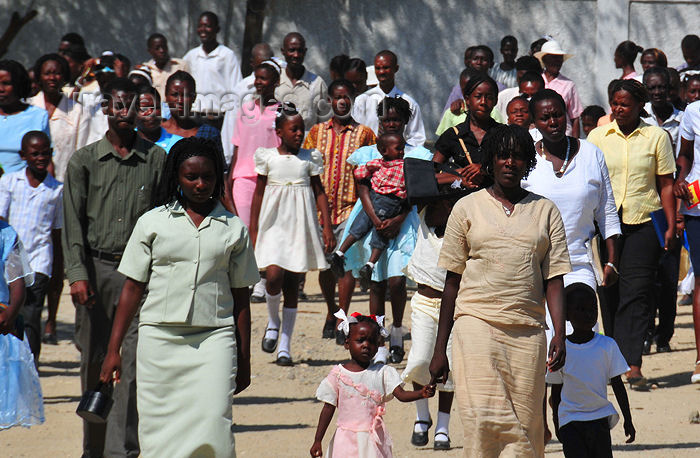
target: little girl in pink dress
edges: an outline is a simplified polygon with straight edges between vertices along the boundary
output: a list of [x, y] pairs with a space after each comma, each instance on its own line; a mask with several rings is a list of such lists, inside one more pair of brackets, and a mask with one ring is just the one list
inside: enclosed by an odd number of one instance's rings
[[334, 367], [329, 374], [321, 383], [316, 393], [317, 399], [324, 402], [314, 442], [310, 452], [312, 457], [322, 457], [322, 439], [337, 407], [338, 410], [337, 429], [330, 441], [327, 451], [327, 457], [354, 457], [367, 458], [392, 457], [392, 443], [384, 424], [385, 403], [394, 397], [403, 402], [412, 402], [419, 399], [432, 397], [435, 393], [435, 384], [429, 384], [416, 391], [405, 391], [399, 374], [394, 368], [383, 364], [371, 364], [372, 358], [376, 354], [380, 335], [386, 338], [388, 334], [382, 325], [383, 317], [367, 316], [356, 313], [347, 318], [342, 310], [335, 314], [342, 322], [338, 328], [346, 334], [345, 348], [350, 351], [351, 361]]

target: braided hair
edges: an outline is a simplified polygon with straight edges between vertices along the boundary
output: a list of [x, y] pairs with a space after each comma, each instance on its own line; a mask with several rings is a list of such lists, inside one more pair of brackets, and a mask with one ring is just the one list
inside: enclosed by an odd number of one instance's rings
[[536, 164], [536, 153], [533, 140], [527, 129], [516, 125], [507, 125], [497, 124], [496, 126], [488, 130], [483, 139], [482, 144], [482, 150], [484, 154], [482, 161], [482, 165], [489, 176], [493, 177], [493, 166], [494, 160], [498, 157], [511, 156], [524, 160], [526, 163], [526, 172], [524, 178], [533, 170]]
[[195, 137], [189, 137], [179, 140], [171, 149], [166, 160], [163, 179], [157, 201], [157, 205], [166, 205], [177, 200], [184, 206], [184, 199], [179, 189], [179, 170], [182, 164], [187, 160], [193, 157], [204, 157], [210, 159], [214, 165], [216, 177], [216, 182], [212, 196], [213, 199], [218, 199], [224, 196], [224, 179], [225, 161], [222, 152], [212, 140]]

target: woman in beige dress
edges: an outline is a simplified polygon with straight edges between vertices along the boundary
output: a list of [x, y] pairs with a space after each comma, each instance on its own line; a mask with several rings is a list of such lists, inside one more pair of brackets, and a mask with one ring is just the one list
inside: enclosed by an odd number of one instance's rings
[[[520, 188], [521, 181], [536, 164], [535, 149], [527, 130], [517, 126], [499, 126], [489, 130], [482, 143], [485, 170], [495, 180], [493, 185], [461, 199], [455, 206], [448, 221], [438, 265], [448, 270], [442, 300], [438, 334], [430, 371], [434, 381], [446, 381], [449, 370], [446, 354], [448, 338], [452, 331], [453, 377], [458, 407], [464, 430], [465, 456], [544, 456], [544, 435], [542, 402], [545, 386], [545, 368], [555, 371], [563, 366], [565, 357], [565, 335], [563, 275], [571, 271], [564, 228], [559, 211], [551, 201]], [[554, 336], [547, 355], [545, 335], [545, 297], [554, 325]]]

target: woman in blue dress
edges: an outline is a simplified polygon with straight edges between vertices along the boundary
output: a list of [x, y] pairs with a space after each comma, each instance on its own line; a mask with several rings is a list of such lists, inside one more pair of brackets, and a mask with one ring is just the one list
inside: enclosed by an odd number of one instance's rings
[[[374, 267], [370, 289], [370, 313], [381, 316], [385, 314], [385, 301], [387, 286], [389, 290], [392, 312], [393, 324], [390, 336], [390, 351], [383, 346], [378, 351], [374, 361], [386, 362], [388, 356], [393, 363], [399, 363], [404, 357], [402, 329], [402, 322], [407, 298], [406, 289], [406, 280], [404, 270], [415, 248], [419, 220], [416, 208], [412, 206], [408, 211], [388, 220], [388, 226], [380, 232], [391, 240], [389, 246]], [[380, 121], [380, 133], [403, 133], [411, 113], [409, 103], [401, 97], [386, 97], [378, 106], [377, 110]], [[353, 272], [354, 277], [359, 278], [359, 269], [368, 261], [371, 251], [367, 235], [351, 247], [345, 254], [345, 269]], [[348, 231], [357, 215], [362, 211], [363, 205], [371, 205], [369, 194], [369, 182], [359, 182], [358, 187], [359, 199], [349, 216], [343, 238], [347, 236]], [[358, 148], [347, 160], [351, 165], [358, 166], [382, 157], [375, 145]], [[432, 153], [422, 146], [414, 146], [406, 144], [404, 158], [414, 158], [431, 161]]]

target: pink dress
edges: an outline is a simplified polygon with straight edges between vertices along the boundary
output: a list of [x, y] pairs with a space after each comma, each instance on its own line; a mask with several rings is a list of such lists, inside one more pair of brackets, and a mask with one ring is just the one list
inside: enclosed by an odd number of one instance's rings
[[265, 148], [278, 147], [281, 143], [280, 138], [276, 135], [275, 128], [276, 111], [278, 104], [268, 106], [261, 110], [261, 106], [252, 100], [247, 100], [239, 111], [235, 123], [235, 132], [231, 140], [234, 145], [238, 147], [236, 160], [231, 173], [233, 184], [232, 193], [238, 215], [243, 221], [246, 226], [250, 226], [250, 216], [253, 196], [256, 184], [257, 175], [255, 171], [254, 154], [257, 149], [261, 147]]
[[375, 364], [360, 372], [352, 372], [339, 365], [335, 366], [330, 373], [321, 383], [316, 393], [317, 399], [337, 407], [337, 428], [328, 446], [326, 457], [342, 457], [379, 458], [392, 457], [392, 443], [384, 423], [385, 403], [392, 398], [394, 389], [403, 383], [395, 368], [381, 364]]

